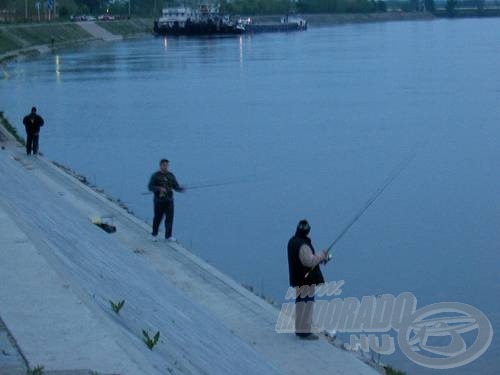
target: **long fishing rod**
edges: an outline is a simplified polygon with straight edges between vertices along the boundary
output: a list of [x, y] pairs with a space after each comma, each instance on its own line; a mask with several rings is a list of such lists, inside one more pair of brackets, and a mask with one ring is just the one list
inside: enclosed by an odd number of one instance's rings
[[[414, 158], [416, 154], [416, 149], [396, 167], [389, 175], [386, 179], [383, 185], [376, 191], [372, 195], [350, 221], [343, 230], [342, 230], [328, 247], [326, 253], [327, 251], [327, 258], [324, 262], [325, 265], [334, 255], [329, 253], [336, 243], [340, 241], [340, 240], [368, 209], [378, 198], [384, 191], [402, 172], [410, 163]], [[310, 273], [315, 267], [313, 267], [305, 274], [306, 279]]]
[[[231, 185], [240, 184], [247, 182], [245, 179], [245, 181], [241, 180], [242, 181], [231, 181], [219, 183], [213, 183], [194, 185], [188, 185], [183, 188], [186, 190], [192, 190], [209, 188], [216, 187]], [[143, 192], [140, 194], [145, 195], [152, 194], [152, 192]]]

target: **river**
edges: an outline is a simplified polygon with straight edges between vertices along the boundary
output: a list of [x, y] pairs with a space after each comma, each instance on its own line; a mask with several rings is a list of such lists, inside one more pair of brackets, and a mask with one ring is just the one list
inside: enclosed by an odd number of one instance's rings
[[[383, 183], [394, 168], [413, 152], [417, 155], [336, 246], [334, 261], [323, 268], [327, 280], [346, 280], [341, 298], [411, 292], [418, 298], [418, 308], [445, 300], [473, 305], [487, 316], [496, 331], [500, 330], [500, 174], [497, 163], [500, 158], [500, 77], [498, 73], [500, 24], [497, 19], [466, 19], [362, 24], [312, 28], [306, 32], [211, 38], [149, 38], [70, 49], [3, 66], [0, 88], [1, 108], [22, 133], [21, 119], [34, 104], [46, 121], [41, 137], [41, 151], [49, 158], [73, 168], [113, 196], [121, 199], [142, 219], [152, 222], [151, 196], [145, 195], [147, 182], [161, 158], [167, 157], [180, 183], [189, 186], [224, 184], [191, 190], [176, 196], [174, 235], [195, 253], [244, 284], [253, 285], [256, 290], [281, 302], [284, 298], [288, 280], [286, 245], [299, 219], [307, 218], [312, 226], [311, 236], [317, 249], [325, 248]], [[453, 374], [498, 373], [500, 366], [500, 343], [494, 335], [489, 351], [470, 364], [444, 372]], [[412, 374], [442, 373], [414, 364], [399, 352], [382, 359]]]

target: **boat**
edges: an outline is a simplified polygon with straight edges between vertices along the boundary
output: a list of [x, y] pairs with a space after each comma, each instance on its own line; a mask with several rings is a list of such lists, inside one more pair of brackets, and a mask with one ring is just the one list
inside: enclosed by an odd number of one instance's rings
[[229, 16], [220, 14], [219, 6], [211, 6], [203, 4], [196, 10], [188, 7], [166, 8], [162, 9], [162, 16], [154, 22], [154, 33], [157, 35], [204, 35], [227, 34], [240, 34], [245, 32], [245, 26], [232, 20]]
[[307, 30], [307, 21], [299, 16], [293, 15], [286, 15], [281, 18], [280, 22], [254, 23], [251, 18], [241, 19], [238, 22], [244, 26], [246, 32], [250, 33], [267, 32], [277, 32], [300, 31]]

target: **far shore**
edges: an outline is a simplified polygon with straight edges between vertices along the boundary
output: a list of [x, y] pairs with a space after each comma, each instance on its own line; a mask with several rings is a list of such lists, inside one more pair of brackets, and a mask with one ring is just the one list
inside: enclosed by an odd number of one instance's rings
[[[68, 22], [40, 23], [26, 23], [0, 24], [0, 63], [58, 50], [69, 47], [102, 40], [86, 32], [74, 22]], [[381, 13], [353, 13], [331, 14], [306, 14], [300, 15], [308, 21], [310, 28], [362, 23], [374, 23], [400, 21], [427, 21], [441, 18], [445, 15], [441, 13], [435, 15], [428, 12], [412, 12], [390, 11]], [[126, 20], [96, 22], [96, 24], [110, 33], [125, 39], [147, 37], [152, 36], [153, 18], [133, 18]], [[283, 15], [250, 15], [254, 22], [278, 22]], [[457, 15], [457, 18], [468, 17], [473, 17], [475, 14], [465, 14], [461, 16]], [[64, 37], [52, 41], [54, 35], [64, 35]], [[500, 16], [492, 13], [482, 16]], [[17, 27], [20, 32], [15, 32]], [[37, 32], [32, 31], [35, 27]]]

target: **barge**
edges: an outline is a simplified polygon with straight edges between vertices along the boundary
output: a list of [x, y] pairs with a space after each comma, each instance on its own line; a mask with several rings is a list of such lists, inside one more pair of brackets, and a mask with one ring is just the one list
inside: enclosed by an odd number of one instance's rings
[[246, 31], [244, 26], [237, 22], [232, 21], [229, 16], [220, 14], [218, 5], [211, 7], [207, 5], [201, 5], [196, 11], [188, 7], [170, 8], [164, 8], [162, 11], [162, 16], [154, 22], [154, 33], [157, 35], [202, 35], [225, 34], [240, 34]]
[[299, 16], [287, 16], [282, 17], [280, 22], [255, 23], [249, 18], [245, 20], [239, 20], [239, 23], [244, 25], [245, 32], [249, 33], [270, 32], [279, 32], [300, 31], [307, 30], [307, 21]]

